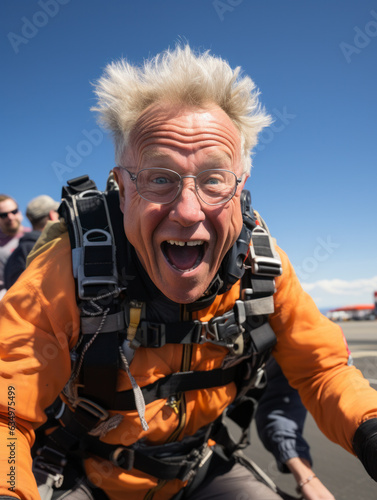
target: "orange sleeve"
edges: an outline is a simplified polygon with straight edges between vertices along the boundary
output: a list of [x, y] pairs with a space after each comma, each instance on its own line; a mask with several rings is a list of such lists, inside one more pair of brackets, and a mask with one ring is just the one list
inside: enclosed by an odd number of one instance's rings
[[341, 328], [321, 314], [308, 294], [304, 292], [292, 267], [285, 253], [277, 248], [282, 261], [283, 273], [276, 281], [275, 312], [270, 319], [270, 323], [277, 336], [277, 344], [273, 354], [293, 388], [297, 388], [304, 404], [313, 416], [321, 431], [330, 439], [354, 454], [352, 443], [353, 436], [361, 423], [370, 418], [377, 417], [377, 392], [370, 387], [369, 383], [354, 366], [348, 366], [348, 349]]
[[[46, 420], [44, 409], [54, 401], [63, 388], [71, 373], [70, 350], [76, 342], [79, 329], [79, 317], [76, 304], [74, 282], [72, 276], [69, 242], [64, 238], [53, 242], [50, 249], [36, 258], [1, 300], [0, 305], [0, 423], [0, 459], [1, 463], [0, 478], [0, 495], [8, 495], [25, 500], [33, 500], [39, 498], [31, 468], [30, 447], [34, 440], [34, 429]], [[8, 464], [10, 448], [6, 445], [15, 437], [9, 435], [9, 418], [15, 419], [17, 432], [15, 464]], [[6, 480], [10, 465], [15, 465], [16, 479], [16, 491], [9, 490]]]

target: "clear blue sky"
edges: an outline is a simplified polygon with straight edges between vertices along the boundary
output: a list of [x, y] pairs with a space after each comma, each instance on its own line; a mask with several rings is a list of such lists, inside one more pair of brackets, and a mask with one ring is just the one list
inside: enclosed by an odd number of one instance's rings
[[251, 192], [254, 206], [264, 217], [281, 247], [287, 251], [304, 285], [321, 308], [373, 301], [371, 292], [377, 288], [376, 230], [377, 132], [377, 7], [376, 1], [360, 0], [307, 1], [197, 0], [134, 1], [98, 0], [4, 0], [0, 5], [1, 61], [1, 191], [16, 197], [23, 212], [29, 200], [40, 194], [48, 194], [59, 199], [62, 185], [70, 178], [89, 173], [101, 189], [114, 162], [110, 138], [102, 133], [89, 109], [94, 102], [91, 83], [99, 77], [108, 62], [123, 57], [136, 64], [183, 39], [197, 49], [208, 49], [228, 60], [232, 66], [241, 66], [259, 87], [263, 104], [276, 120], [274, 126], [263, 134], [253, 159], [254, 167], [247, 185]]

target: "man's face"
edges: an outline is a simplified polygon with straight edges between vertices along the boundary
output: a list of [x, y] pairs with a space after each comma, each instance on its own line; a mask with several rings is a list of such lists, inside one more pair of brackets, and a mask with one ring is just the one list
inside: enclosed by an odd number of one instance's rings
[[[235, 196], [223, 205], [212, 206], [204, 203], [196, 195], [194, 179], [184, 179], [182, 191], [173, 202], [162, 205], [142, 199], [128, 173], [122, 169], [114, 169], [120, 189], [120, 204], [124, 217], [124, 227], [127, 238], [134, 247], [143, 266], [154, 283], [168, 298], [179, 303], [191, 303], [201, 297], [211, 283], [226, 253], [235, 242], [242, 228], [242, 218], [240, 204], [240, 195], [246, 180], [246, 175], [238, 186]], [[205, 109], [193, 108], [177, 109], [155, 105], [147, 109], [139, 119], [131, 136], [130, 146], [119, 163], [134, 175], [144, 168], [167, 168], [181, 175], [196, 175], [207, 169], [225, 169], [234, 172], [238, 178], [242, 176], [241, 157], [241, 145], [239, 133], [225, 112], [215, 105]]]
[[0, 230], [5, 234], [11, 236], [16, 234], [19, 230], [21, 223], [22, 219], [22, 215], [19, 210], [14, 214], [11, 212], [18, 209], [17, 204], [11, 199], [8, 199], [0, 202], [0, 214], [7, 214], [7, 217], [0, 217]]

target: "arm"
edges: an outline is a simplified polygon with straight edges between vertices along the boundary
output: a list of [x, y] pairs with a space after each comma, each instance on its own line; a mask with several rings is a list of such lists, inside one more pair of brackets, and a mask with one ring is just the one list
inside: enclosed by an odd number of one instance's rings
[[8, 259], [5, 265], [4, 272], [4, 284], [6, 289], [9, 289], [16, 281], [25, 269], [27, 253], [25, 255], [25, 248], [18, 246], [13, 252]]
[[[26, 500], [34, 500], [39, 497], [32, 472], [30, 450], [34, 440], [34, 429], [46, 419], [44, 409], [51, 404], [62, 389], [70, 375], [70, 350], [77, 341], [77, 333], [79, 329], [79, 318], [75, 301], [74, 284], [69, 272], [70, 262], [69, 245], [67, 251], [63, 248], [42, 255], [34, 261], [0, 303], [0, 386], [0, 495]], [[16, 474], [15, 489], [9, 490], [13, 485], [7, 482], [10, 466], [14, 466]], [[15, 436], [10, 436], [10, 420], [14, 420], [16, 424]], [[15, 456], [10, 455], [12, 449], [6, 445], [16, 439]], [[9, 398], [8, 387], [13, 387], [14, 399]], [[73, 303], [67, 298], [73, 296]], [[14, 459], [15, 464], [8, 462]]]
[[278, 248], [283, 264], [283, 275], [276, 280], [277, 291], [275, 295], [275, 311], [270, 320], [271, 325], [275, 332], [278, 340], [274, 355], [292, 387], [297, 388], [304, 404], [311, 413], [322, 432], [329, 438], [353, 454], [357, 453], [370, 475], [377, 481], [377, 392], [370, 387], [369, 383], [355, 367], [348, 365], [349, 353], [340, 327], [331, 322], [320, 313], [312, 300], [303, 290], [286, 255]]
[[305, 500], [334, 500], [334, 496], [330, 492], [322, 483], [311, 468], [311, 464], [303, 458], [295, 457], [290, 459], [285, 463], [294, 476], [298, 485], [297, 492], [300, 493]]
[[302, 404], [299, 396], [296, 390], [291, 387], [274, 358], [270, 358], [266, 366], [267, 382], [267, 386], [258, 403], [255, 419], [257, 428], [258, 434], [265, 448], [273, 454], [277, 462], [278, 468], [281, 472], [290, 472], [285, 464], [290, 458], [297, 457], [305, 459], [311, 466], [312, 462], [309, 450], [309, 446], [302, 435], [306, 414], [306, 410]]

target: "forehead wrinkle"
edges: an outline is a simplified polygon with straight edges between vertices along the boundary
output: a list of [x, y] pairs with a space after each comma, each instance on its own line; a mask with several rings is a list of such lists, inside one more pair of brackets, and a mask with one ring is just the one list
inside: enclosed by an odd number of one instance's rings
[[[212, 151], [207, 154], [205, 159], [202, 163], [202, 166], [210, 168], [218, 168], [218, 163], [222, 163], [225, 159], [226, 161], [232, 160], [232, 156], [228, 152], [224, 151]], [[152, 149], [147, 150], [141, 155], [145, 159], [155, 159], [161, 162], [170, 162], [172, 159], [170, 154], [160, 151]], [[226, 165], [228, 167], [230, 166]]]
[[[241, 152], [239, 132], [228, 116], [229, 125], [225, 124], [209, 114], [210, 117], [203, 132], [203, 123], [196, 124], [194, 120], [188, 123], [172, 123], [170, 118], [174, 118], [178, 115], [170, 109], [154, 110], [150, 109], [140, 116], [130, 136], [130, 144], [134, 154], [140, 158], [146, 155], [149, 146], [162, 147], [171, 147], [177, 150], [182, 149], [190, 150], [193, 152], [197, 151], [201, 148], [218, 147], [221, 152], [222, 147], [229, 149], [226, 153], [230, 159], [235, 159]], [[158, 114], [160, 110], [162, 114]]]
[[[222, 145], [228, 148], [232, 154], [224, 153], [230, 158], [235, 157], [237, 153], [235, 145], [232, 140], [221, 134], [215, 134], [212, 132], [203, 132], [182, 134], [176, 133], [171, 129], [175, 127], [167, 127], [166, 130], [170, 131], [170, 136], [167, 136], [164, 130], [157, 130], [148, 136], [148, 131], [137, 135], [132, 142], [132, 146], [143, 155], [147, 155], [147, 151], [143, 152], [150, 145], [173, 147], [179, 149], [183, 146], [190, 146], [193, 151], [210, 147], [218, 147]], [[149, 155], [156, 155], [157, 151], [153, 152], [149, 150], [147, 158], [153, 158]]]

